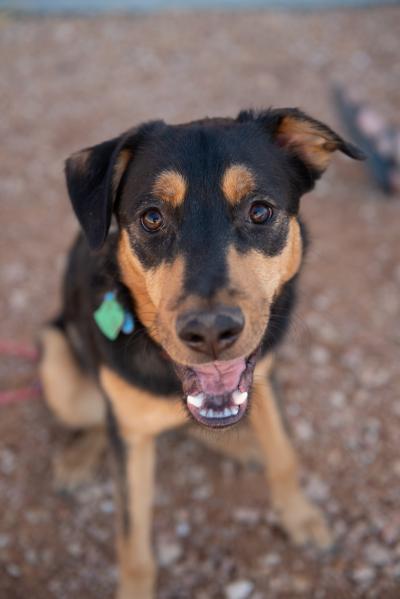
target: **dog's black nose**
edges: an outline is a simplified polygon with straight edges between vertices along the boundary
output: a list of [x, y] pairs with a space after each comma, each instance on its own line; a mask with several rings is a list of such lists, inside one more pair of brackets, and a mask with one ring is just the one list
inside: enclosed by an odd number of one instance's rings
[[240, 308], [226, 307], [221, 307], [212, 311], [193, 311], [182, 314], [178, 317], [176, 327], [178, 336], [187, 346], [196, 351], [210, 356], [216, 359], [221, 352], [233, 345], [238, 338], [244, 327], [244, 317]]

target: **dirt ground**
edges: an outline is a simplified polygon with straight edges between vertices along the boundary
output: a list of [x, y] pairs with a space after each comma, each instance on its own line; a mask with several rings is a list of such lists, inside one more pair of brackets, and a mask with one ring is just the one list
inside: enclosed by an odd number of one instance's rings
[[[372, 187], [363, 165], [338, 157], [314, 193], [303, 200], [303, 213], [313, 240], [302, 279], [300, 304], [289, 335], [279, 354], [278, 375], [290, 428], [301, 459], [306, 492], [325, 509], [337, 540], [337, 551], [322, 558], [311, 551], [291, 548], [271, 511], [263, 472], [222, 459], [179, 432], [160, 439], [154, 538], [161, 564], [158, 592], [160, 599], [218, 599], [229, 595], [227, 585], [246, 580], [248, 592], [238, 596], [255, 599], [400, 597], [400, 367], [400, 198], [388, 201]], [[0, 153], [1, 341], [31, 343], [39, 324], [56, 310], [65, 252], [77, 227], [64, 190], [62, 167], [64, 158], [74, 150], [104, 140], [138, 122], [156, 117], [175, 122], [209, 114], [233, 115], [243, 106], [296, 105], [340, 128], [330, 102], [330, 85], [334, 80], [349, 85], [400, 125], [400, 11], [397, 7], [316, 13], [255, 12], [233, 13], [175, 13], [146, 16], [85, 19], [0, 19], [1, 90]], [[56, 494], [52, 480], [51, 458], [66, 436], [44, 408], [41, 398], [0, 407], [0, 599], [111, 598], [116, 578], [113, 542], [113, 494], [107, 467], [72, 496]], [[34, 381], [35, 372], [20, 359], [1, 356], [0, 386], [3, 390]]]

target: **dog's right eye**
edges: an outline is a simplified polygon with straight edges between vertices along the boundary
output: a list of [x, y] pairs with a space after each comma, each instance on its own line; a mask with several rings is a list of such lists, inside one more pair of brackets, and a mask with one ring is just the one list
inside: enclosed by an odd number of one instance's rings
[[148, 232], [155, 232], [159, 230], [162, 226], [164, 221], [161, 212], [156, 208], [150, 208], [143, 213], [141, 217], [141, 223], [143, 228]]
[[249, 217], [251, 221], [255, 224], [265, 224], [272, 219], [273, 215], [273, 208], [264, 202], [256, 201], [251, 206], [249, 212]]

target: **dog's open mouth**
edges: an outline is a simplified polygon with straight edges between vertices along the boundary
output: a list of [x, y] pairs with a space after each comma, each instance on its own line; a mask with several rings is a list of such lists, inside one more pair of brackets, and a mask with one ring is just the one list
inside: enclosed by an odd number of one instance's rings
[[230, 426], [238, 422], [244, 415], [248, 406], [249, 394], [258, 352], [257, 350], [247, 358], [243, 357], [228, 361], [216, 361], [201, 365], [188, 367], [176, 364], [176, 369], [182, 383], [187, 407], [191, 414], [199, 423], [213, 428]]

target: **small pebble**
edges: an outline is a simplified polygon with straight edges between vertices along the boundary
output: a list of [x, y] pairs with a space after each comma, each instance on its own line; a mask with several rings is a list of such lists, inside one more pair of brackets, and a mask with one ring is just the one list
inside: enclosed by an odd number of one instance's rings
[[292, 582], [292, 590], [296, 593], [302, 594], [310, 592], [312, 587], [311, 581], [307, 578], [304, 576], [298, 575], [293, 577]]
[[114, 512], [114, 502], [111, 500], [105, 500], [100, 503], [100, 509], [103, 513], [108, 514], [110, 514]]
[[212, 489], [211, 485], [206, 484], [200, 486], [196, 488], [192, 491], [192, 497], [194, 500], [203, 501], [209, 499], [209, 498], [212, 494]]
[[370, 564], [376, 566], [384, 566], [390, 563], [391, 559], [391, 555], [390, 551], [380, 544], [375, 542], [371, 542], [365, 547], [364, 552], [365, 557]]
[[314, 431], [312, 425], [307, 421], [303, 419], [300, 419], [295, 425], [295, 431], [298, 438], [302, 441], [306, 442], [310, 441], [313, 437], [314, 435]]
[[191, 530], [191, 527], [189, 523], [185, 521], [182, 521], [177, 524], [175, 529], [178, 537], [186, 537], [190, 534]]
[[74, 557], [77, 557], [81, 555], [82, 553], [82, 548], [79, 543], [72, 543], [68, 545], [67, 550], [70, 555]]
[[255, 525], [260, 519], [260, 512], [255, 509], [243, 507], [233, 510], [233, 516], [236, 521], [243, 524], [251, 525]]
[[329, 497], [329, 488], [327, 484], [316, 476], [313, 476], [308, 482], [306, 489], [307, 495], [313, 500], [317, 502], [321, 502], [326, 501]]
[[5, 548], [9, 545], [10, 541], [10, 539], [9, 535], [5, 534], [0, 534], [0, 549], [4, 549]]
[[356, 583], [365, 585], [365, 584], [369, 583], [374, 579], [376, 574], [375, 573], [374, 569], [370, 567], [361, 567], [353, 571], [352, 576], [353, 579]]
[[340, 408], [344, 407], [346, 403], [346, 398], [345, 394], [341, 391], [336, 391], [332, 392], [329, 398], [329, 400], [332, 406], [339, 409]]
[[249, 597], [254, 587], [254, 585], [251, 581], [247, 580], [240, 580], [235, 582], [234, 582], [225, 587], [225, 593], [226, 599], [245, 599]]
[[330, 358], [330, 354], [329, 352], [325, 347], [321, 346], [316, 346], [312, 348], [311, 353], [311, 359], [313, 363], [319, 366], [323, 366], [327, 364], [328, 363]]
[[396, 563], [391, 569], [389, 573], [390, 576], [397, 581], [400, 581], [400, 563]]
[[169, 566], [173, 564], [181, 557], [182, 553], [182, 548], [180, 544], [174, 542], [162, 541], [158, 545], [157, 549], [158, 559], [159, 563], [161, 567], [165, 567]]
[[37, 525], [42, 523], [46, 521], [46, 516], [41, 511], [36, 509], [31, 509], [33, 510], [26, 510], [24, 515], [26, 520], [31, 524], [33, 525]]
[[268, 568], [273, 567], [277, 565], [281, 562], [281, 558], [279, 554], [275, 553], [269, 553], [262, 556], [259, 559], [260, 566]]
[[21, 573], [21, 570], [19, 566], [15, 564], [8, 564], [6, 568], [9, 575], [13, 577], [13, 578], [17, 578], [20, 577]]
[[0, 469], [3, 474], [8, 475], [12, 474], [14, 472], [16, 465], [16, 457], [13, 451], [7, 448], [6, 448], [1, 451], [0, 456]]
[[38, 555], [36, 551], [32, 549], [27, 549], [24, 553], [24, 558], [27, 563], [31, 565], [37, 564], [38, 562]]

